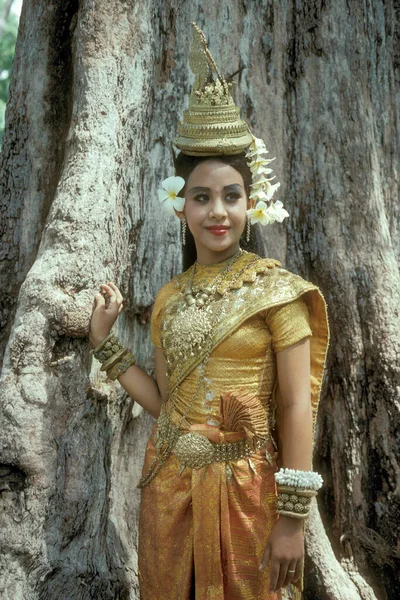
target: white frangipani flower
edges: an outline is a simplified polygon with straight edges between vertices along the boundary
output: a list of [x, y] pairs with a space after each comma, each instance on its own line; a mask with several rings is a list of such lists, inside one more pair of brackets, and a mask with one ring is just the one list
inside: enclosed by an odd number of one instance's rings
[[264, 201], [260, 200], [253, 209], [248, 209], [246, 212], [249, 218], [251, 224], [259, 223], [262, 225], [266, 225], [274, 220], [271, 214], [267, 212], [268, 208], [266, 203]]
[[277, 189], [280, 187], [280, 183], [271, 184], [271, 181], [275, 179], [275, 176], [267, 177], [273, 170], [267, 166], [276, 158], [267, 158], [263, 155], [269, 154], [262, 139], [253, 136], [252, 142], [249, 147], [246, 154], [246, 158], [250, 159], [248, 165], [252, 174], [252, 178], [250, 199], [255, 203], [255, 207], [246, 211], [251, 224], [258, 223], [265, 225], [276, 221], [281, 222], [290, 214], [283, 208], [282, 202], [278, 201], [273, 203], [272, 198]]
[[267, 154], [269, 153], [265, 146], [266, 145], [264, 145], [257, 148], [252, 149], [250, 148], [246, 154], [246, 157], [250, 158], [250, 157], [259, 155], [263, 154]]
[[248, 153], [256, 152], [261, 153], [267, 150], [264, 141], [260, 138], [256, 138], [254, 135], [251, 143], [249, 148]]
[[261, 173], [258, 175], [256, 177], [255, 185], [258, 185], [265, 182], [269, 180], [269, 179], [264, 176], [271, 173], [274, 171], [270, 168], [266, 168], [264, 167]]
[[267, 169], [266, 166], [267, 165], [275, 159], [267, 159], [258, 156], [255, 160], [248, 164], [251, 172], [252, 172], [253, 177], [256, 176], [258, 177], [265, 174]]
[[163, 207], [169, 214], [177, 216], [175, 211], [181, 212], [185, 204], [185, 198], [177, 196], [185, 184], [185, 180], [179, 176], [171, 176], [161, 182], [162, 188], [157, 191], [159, 200]]
[[289, 214], [283, 207], [283, 203], [279, 200], [274, 203], [273, 203], [268, 207], [266, 212], [272, 217], [274, 221], [282, 222], [284, 218], [289, 216]]
[[[263, 185], [268, 185], [268, 181], [269, 182], [276, 178], [276, 176], [270, 177], [271, 178], [267, 178], [262, 174], [261, 174], [258, 179], [251, 184], [250, 185], [251, 188], [255, 188], [256, 189], [262, 186]], [[268, 169], [267, 171], [273, 171], [269, 169]]]
[[280, 187], [280, 183], [278, 181], [276, 184], [272, 185], [269, 180], [265, 179], [264, 178], [263, 183], [259, 183], [253, 186], [256, 188], [252, 192], [249, 197], [251, 199], [267, 200], [271, 200], [276, 190]]
[[269, 183], [265, 186], [266, 190], [266, 195], [268, 200], [270, 200], [273, 196], [275, 192], [280, 186], [280, 182], [276, 182], [278, 183], [272, 185], [268, 182]]
[[266, 193], [265, 192], [260, 186], [259, 188], [255, 190], [250, 194], [249, 198], [253, 200], [261, 200], [266, 201], [264, 200], [269, 200]]

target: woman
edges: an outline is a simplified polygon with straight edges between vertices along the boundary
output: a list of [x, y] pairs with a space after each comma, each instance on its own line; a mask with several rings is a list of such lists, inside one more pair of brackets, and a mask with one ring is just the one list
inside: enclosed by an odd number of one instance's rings
[[[155, 348], [155, 380], [134, 364], [134, 358], [110, 332], [124, 300], [113, 281], [101, 286], [103, 294], [110, 299], [107, 308], [102, 294], [97, 294], [91, 322], [91, 342], [110, 379], [117, 379], [131, 397], [158, 419], [148, 443], [140, 486], [142, 491], [139, 539], [139, 579], [142, 599], [225, 600], [300, 598], [303, 587], [304, 525], [311, 499], [321, 484], [319, 475], [311, 471], [314, 426], [329, 335], [324, 298], [316, 286], [281, 268], [280, 262], [242, 250], [250, 236], [249, 223], [282, 220], [287, 214], [279, 202], [266, 207], [265, 201], [274, 187], [268, 181], [264, 146], [250, 135], [239, 119], [226, 83], [219, 74], [216, 83], [202, 77], [201, 59], [217, 70], [200, 31], [196, 27], [190, 62], [198, 78], [175, 145], [182, 150], [175, 162], [176, 178], [166, 180], [159, 200], [182, 220], [187, 269], [160, 290], [152, 312], [151, 335]], [[176, 195], [183, 184], [183, 198]]]

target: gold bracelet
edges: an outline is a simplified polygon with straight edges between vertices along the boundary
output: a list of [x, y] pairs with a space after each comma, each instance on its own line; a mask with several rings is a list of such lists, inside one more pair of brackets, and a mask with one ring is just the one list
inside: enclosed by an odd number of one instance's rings
[[315, 490], [303, 489], [292, 486], [278, 486], [277, 512], [280, 514], [297, 518], [307, 518], [309, 513], [311, 501], [312, 498], [318, 494]]
[[[93, 354], [97, 360], [99, 360], [103, 364], [108, 361], [111, 357], [124, 347], [115, 334], [110, 334], [110, 336], [107, 336], [95, 350]], [[97, 348], [101, 348], [98, 351]]]
[[121, 349], [111, 356], [107, 361], [103, 363], [100, 369], [102, 371], [107, 371], [107, 370], [112, 368], [115, 364], [121, 361], [122, 359], [129, 351], [127, 348], [121, 348]]
[[109, 369], [107, 371], [107, 379], [114, 381], [121, 375], [131, 366], [136, 363], [134, 355], [128, 350], [127, 354], [124, 356], [122, 360], [118, 362]]
[[315, 490], [293, 486], [289, 486], [279, 485], [277, 486], [278, 494], [280, 494], [285, 493], [290, 495], [291, 494], [296, 494], [297, 496], [308, 497], [312, 497], [316, 496], [318, 492]]
[[91, 349], [90, 352], [97, 358], [96, 354], [102, 350], [102, 349], [107, 342], [108, 341], [110, 340], [113, 335], [113, 333], [109, 333], [96, 347]]

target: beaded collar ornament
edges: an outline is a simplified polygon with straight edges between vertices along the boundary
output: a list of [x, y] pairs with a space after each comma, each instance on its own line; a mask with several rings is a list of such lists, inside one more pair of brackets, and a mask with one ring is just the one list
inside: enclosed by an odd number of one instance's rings
[[197, 260], [192, 267], [189, 280], [187, 286], [180, 290], [185, 300], [184, 304], [174, 320], [171, 327], [169, 347], [171, 352], [177, 361], [184, 359], [187, 354], [194, 355], [194, 352], [200, 350], [207, 340], [215, 324], [212, 309], [212, 304], [215, 298], [217, 287], [229, 272], [233, 263], [242, 255], [243, 250], [239, 249], [227, 262], [223, 269], [218, 273], [213, 282], [209, 286], [197, 290], [193, 289], [193, 281], [196, 269]]

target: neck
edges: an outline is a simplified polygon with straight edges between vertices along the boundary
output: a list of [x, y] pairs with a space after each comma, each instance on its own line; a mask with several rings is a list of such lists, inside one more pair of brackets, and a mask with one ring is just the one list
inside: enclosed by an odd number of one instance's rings
[[210, 264], [214, 264], [222, 262], [228, 259], [233, 256], [238, 252], [240, 247], [238, 242], [235, 246], [229, 246], [226, 250], [218, 251], [212, 251], [204, 248], [200, 249], [196, 247], [197, 257], [197, 263], [205, 265]]

